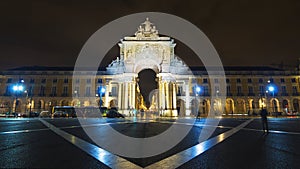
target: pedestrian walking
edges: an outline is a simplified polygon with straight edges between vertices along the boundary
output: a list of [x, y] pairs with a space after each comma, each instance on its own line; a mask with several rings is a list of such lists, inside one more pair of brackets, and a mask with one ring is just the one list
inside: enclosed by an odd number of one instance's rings
[[267, 116], [268, 113], [266, 109], [262, 109], [261, 112], [262, 126], [262, 127], [264, 134], [265, 132], [269, 133], [268, 123]]

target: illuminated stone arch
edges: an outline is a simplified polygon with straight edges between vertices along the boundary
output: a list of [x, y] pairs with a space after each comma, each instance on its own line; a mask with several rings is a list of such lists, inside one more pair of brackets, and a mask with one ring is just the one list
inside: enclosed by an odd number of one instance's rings
[[259, 100], [259, 104], [258, 107], [259, 105], [258, 109], [267, 108], [267, 100], [264, 98], [260, 98]]
[[199, 109], [200, 113], [204, 115], [205, 116], [207, 116], [210, 111], [211, 105], [210, 104], [210, 100], [206, 98], [207, 99], [204, 98], [200, 100], [200, 104]]
[[270, 102], [269, 106], [270, 104], [269, 108], [269, 112], [279, 112], [280, 110], [279, 100], [276, 98], [272, 98], [271, 100], [270, 98]]
[[232, 114], [234, 111], [234, 100], [231, 98], [227, 98], [226, 100], [225, 113], [228, 114]]
[[63, 106], [69, 106], [69, 101], [64, 99], [60, 101], [60, 105]]
[[213, 107], [212, 106], [213, 110], [218, 114], [215, 115], [220, 115], [224, 112], [221, 111], [223, 111], [222, 102], [221, 104], [221, 99], [218, 98], [213, 100], [213, 105], [212, 103]]
[[156, 60], [153, 58], [148, 58], [146, 59], [137, 61], [134, 66], [134, 72], [137, 73], [141, 72], [142, 70], [149, 69], [153, 70], [156, 74], [160, 72], [161, 68], [160, 67], [160, 63]]
[[45, 101], [41, 99], [39, 100], [38, 100], [35, 108], [36, 108], [38, 112], [39, 110], [39, 112], [43, 110], [45, 110]]
[[184, 100], [182, 99], [177, 99], [177, 112], [178, 110], [180, 111], [176, 113], [178, 113], [178, 116], [184, 116], [184, 112], [186, 111], [186, 107], [185, 106], [186, 104]]
[[284, 114], [287, 114], [290, 110], [290, 101], [288, 99], [284, 98], [282, 99], [281, 108]]
[[[177, 96], [176, 90], [177, 80], [173, 76], [180, 75], [192, 76], [188, 66], [178, 57], [174, 53], [176, 44], [171, 37], [159, 36], [158, 31], [154, 25], [148, 20], [141, 24], [134, 36], [128, 36], [123, 38], [118, 45], [120, 48], [120, 55], [106, 67], [107, 72], [118, 85], [121, 90], [118, 90], [117, 104], [120, 112], [129, 115], [129, 111], [133, 108], [136, 109], [140, 107], [145, 107], [142, 102], [138, 105], [136, 103], [143, 99], [138, 98], [140, 93], [137, 92], [138, 88], [137, 85], [138, 73], [146, 69], [152, 69], [156, 74], [157, 80], [157, 84], [159, 91], [158, 102], [155, 106], [149, 105], [154, 109], [159, 109], [164, 116], [177, 116], [176, 104]], [[185, 109], [185, 115], [189, 116], [191, 111], [191, 102], [187, 93], [183, 98], [186, 104]], [[110, 106], [108, 100], [106, 100], [106, 106]], [[189, 82], [186, 79], [185, 85]], [[136, 91], [132, 91], [133, 87]], [[147, 29], [144, 29], [146, 25]]]
[[254, 111], [255, 107], [255, 103], [253, 98], [248, 98], [248, 110], [250, 113]]
[[81, 105], [81, 103], [79, 99], [73, 99], [71, 103], [72, 106], [76, 107], [80, 107]]
[[293, 101], [293, 111], [298, 112], [299, 112], [299, 99], [298, 98], [294, 98]]
[[244, 99], [237, 99], [236, 106], [236, 113], [246, 113], [246, 103]]
[[16, 99], [18, 100], [14, 99], [13, 104], [13, 112], [18, 112], [18, 113], [22, 112], [22, 108], [23, 108], [22, 104], [22, 100], [20, 98]]
[[191, 105], [191, 115], [196, 116], [198, 115], [200, 109], [199, 108], [200, 104], [199, 103], [199, 99], [198, 101], [195, 97], [193, 100], [192, 98]]
[[91, 104], [92, 103], [88, 100], [86, 100], [83, 102], [83, 106], [90, 106]]

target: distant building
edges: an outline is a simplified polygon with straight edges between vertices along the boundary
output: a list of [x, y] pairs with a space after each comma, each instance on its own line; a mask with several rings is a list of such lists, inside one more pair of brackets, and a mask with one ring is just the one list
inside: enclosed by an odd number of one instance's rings
[[[0, 72], [0, 113], [9, 112], [23, 112], [51, 110], [53, 106], [73, 106], [77, 107], [92, 106], [117, 107], [119, 111], [127, 115], [134, 109], [146, 109], [138, 82], [138, 73], [145, 69], [152, 69], [156, 74], [157, 90], [152, 94], [150, 110], [164, 116], [194, 116], [198, 114], [206, 116], [211, 112], [217, 115], [226, 114], [257, 114], [261, 108], [267, 108], [269, 112], [280, 112], [284, 113], [299, 112], [299, 71], [286, 70], [269, 67], [224, 67], [226, 77], [220, 74], [220, 68], [214, 68], [209, 76], [205, 67], [188, 67], [181, 59], [174, 55], [175, 42], [172, 38], [159, 36], [156, 27], [147, 19], [138, 29], [134, 37], [125, 37], [119, 42], [120, 56], [105, 68], [94, 71], [84, 68], [74, 71], [72, 67], [22, 67]], [[24, 90], [13, 90], [17, 84], [22, 85]]]
[[[105, 86], [105, 90], [101, 97], [103, 106], [110, 107], [119, 107], [117, 98], [119, 90], [117, 83], [113, 80], [111, 75], [105, 75], [106, 71], [99, 71], [95, 79], [85, 70], [80, 78], [73, 79], [73, 68], [63, 67], [22, 67], [1, 72], [0, 81], [0, 109], [1, 113], [10, 111], [27, 112], [30, 110], [35, 111], [49, 110], [54, 106], [58, 105], [63, 106], [100, 106], [100, 99], [98, 90], [101, 86]], [[211, 96], [214, 89], [216, 95], [222, 95], [222, 93], [218, 93], [219, 87], [218, 78], [215, 79], [213, 89], [210, 83], [210, 80], [204, 68], [192, 68], [193, 72], [196, 74], [194, 78], [197, 84], [202, 87], [202, 91], [197, 98], [192, 89], [189, 92], [191, 98], [191, 103], [200, 98], [199, 112], [203, 114], [207, 114], [211, 108], [218, 109], [225, 114], [249, 114], [257, 113], [263, 107], [267, 108], [269, 112], [281, 112], [285, 113], [292, 112], [299, 112], [299, 101], [300, 97], [299, 92], [299, 71], [286, 71], [274, 68], [266, 67], [225, 67], [226, 79], [226, 101], [225, 105], [220, 104], [217, 98], [212, 101]], [[180, 111], [183, 113], [185, 110], [184, 89], [181, 85], [177, 85], [176, 92], [177, 99], [176, 100], [177, 104], [182, 107]], [[136, 90], [134, 98], [127, 97], [127, 99], [134, 99], [136, 102], [135, 106], [127, 107], [127, 109], [134, 108], [138, 109], [142, 105], [140, 91]], [[12, 89], [15, 84], [21, 83], [20, 79], [24, 80], [24, 91], [21, 93], [17, 93], [18, 104], [16, 108], [16, 94]], [[268, 80], [278, 89], [273, 93], [267, 93]], [[191, 115], [196, 115], [192, 110]], [[129, 94], [127, 96], [134, 96]]]

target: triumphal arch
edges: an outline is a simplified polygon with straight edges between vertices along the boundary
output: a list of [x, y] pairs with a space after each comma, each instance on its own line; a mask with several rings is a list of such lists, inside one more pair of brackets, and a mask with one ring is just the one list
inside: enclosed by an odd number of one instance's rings
[[104, 103], [107, 106], [113, 104], [123, 113], [128, 115], [131, 110], [144, 108], [143, 101], [143, 97], [140, 95], [139, 88], [137, 81], [139, 72], [145, 69], [151, 69], [156, 73], [157, 89], [150, 94], [151, 105], [149, 109], [158, 112], [163, 116], [190, 116], [192, 109], [191, 105], [192, 99], [191, 95], [193, 88], [193, 76], [187, 65], [178, 57], [174, 53], [174, 49], [176, 45], [171, 37], [160, 36], [154, 24], [147, 19], [138, 28], [134, 36], [129, 37], [125, 37], [119, 42], [120, 51], [120, 55], [106, 68], [108, 76], [105, 77], [109, 82], [106, 86], [111, 94], [105, 94]]

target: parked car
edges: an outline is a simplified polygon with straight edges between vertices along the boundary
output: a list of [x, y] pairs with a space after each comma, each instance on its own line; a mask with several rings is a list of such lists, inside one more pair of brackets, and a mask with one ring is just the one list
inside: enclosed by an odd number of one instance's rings
[[55, 111], [52, 116], [53, 117], [68, 117], [68, 113], [67, 113], [63, 111]]
[[51, 113], [48, 111], [41, 111], [39, 115], [39, 117], [51, 117]]
[[39, 117], [39, 114], [41, 113], [37, 112], [30, 112], [29, 117]]
[[111, 109], [106, 113], [106, 117], [109, 118], [124, 118], [124, 115], [123, 115], [117, 111], [113, 109]]

